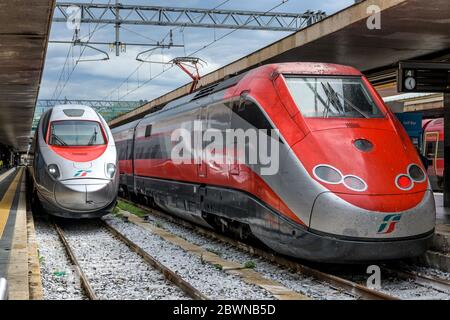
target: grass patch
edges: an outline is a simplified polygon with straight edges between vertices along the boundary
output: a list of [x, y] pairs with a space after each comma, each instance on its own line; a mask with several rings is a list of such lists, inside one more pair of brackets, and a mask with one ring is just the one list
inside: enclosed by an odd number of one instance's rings
[[147, 213], [143, 210], [130, 204], [124, 202], [119, 200], [116, 208], [129, 212], [139, 217], [143, 217], [147, 215]]
[[113, 214], [116, 215], [118, 215], [120, 210], [118, 206], [116, 205], [113, 210]]
[[256, 267], [256, 263], [253, 261], [248, 261], [244, 263], [244, 268], [250, 269], [254, 269]]
[[214, 264], [213, 266], [218, 270], [222, 270], [223, 268], [223, 266], [219, 264]]

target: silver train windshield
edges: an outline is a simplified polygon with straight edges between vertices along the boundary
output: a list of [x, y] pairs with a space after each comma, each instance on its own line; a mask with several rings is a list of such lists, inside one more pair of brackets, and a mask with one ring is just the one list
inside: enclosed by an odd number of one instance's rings
[[360, 78], [350, 77], [345, 77], [341, 78], [335, 77], [297, 77], [287, 76], [286, 80], [291, 93], [303, 116], [308, 117], [333, 118], [383, 118], [384, 116], [377, 106], [368, 92]]
[[87, 121], [67, 120], [65, 121], [56, 121], [51, 123], [51, 128], [49, 142], [50, 145], [61, 146], [85, 146], [102, 145], [106, 143], [99, 123], [92, 121]]

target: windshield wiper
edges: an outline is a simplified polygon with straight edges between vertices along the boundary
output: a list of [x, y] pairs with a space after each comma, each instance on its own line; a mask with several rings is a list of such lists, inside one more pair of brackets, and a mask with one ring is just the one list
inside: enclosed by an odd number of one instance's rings
[[326, 108], [324, 111], [324, 118], [328, 118], [328, 114], [330, 110], [331, 105], [336, 109], [338, 113], [345, 113], [345, 111], [339, 100], [337, 99], [336, 94], [336, 93], [329, 84], [330, 83], [326, 82], [326, 86], [321, 82], [322, 87], [327, 97], [327, 101]]
[[91, 137], [88, 143], [88, 145], [93, 145], [94, 141], [96, 141], [97, 134], [97, 130], [95, 128], [94, 132]]
[[[365, 118], [370, 118], [367, 114], [357, 107], [350, 101], [347, 99], [342, 95], [334, 90], [328, 82], [326, 82], [327, 87], [328, 85], [328, 90], [330, 90], [330, 94], [332, 93], [333, 98], [339, 97], [343, 99], [348, 105], [359, 113]], [[343, 107], [343, 111], [345, 114], [345, 110]], [[340, 103], [337, 99], [337, 101], [340, 105]], [[325, 91], [325, 88], [324, 89]]]
[[54, 139], [62, 146], [67, 146], [67, 143], [62, 140], [62, 138], [61, 138], [55, 134], [53, 132], [52, 135], [52, 139]]

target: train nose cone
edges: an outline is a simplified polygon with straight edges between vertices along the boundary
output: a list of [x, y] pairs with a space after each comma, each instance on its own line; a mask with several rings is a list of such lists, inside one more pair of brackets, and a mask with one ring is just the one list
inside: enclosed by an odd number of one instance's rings
[[79, 211], [88, 211], [101, 209], [111, 203], [114, 197], [113, 183], [108, 180], [91, 182], [83, 181], [83, 178], [78, 180], [71, 180], [64, 183], [60, 183], [55, 186], [55, 199], [58, 204], [67, 209]]
[[[367, 210], [353, 204], [361, 201], [355, 200], [347, 202], [340, 196], [332, 192], [326, 192], [322, 193], [316, 198], [312, 211], [310, 223], [310, 228], [327, 234], [347, 237], [377, 239], [396, 238], [402, 238], [422, 235], [433, 230], [435, 223], [435, 204], [432, 191], [428, 190], [424, 193], [422, 200], [415, 206], [411, 208], [403, 210], [381, 211]], [[408, 198], [415, 197], [415, 194], [405, 194], [403, 195], [352, 195], [349, 197], [362, 198], [365, 202], [384, 203], [386, 206], [390, 204], [389, 209], [395, 209], [394, 203], [400, 204], [403, 201], [409, 201]]]

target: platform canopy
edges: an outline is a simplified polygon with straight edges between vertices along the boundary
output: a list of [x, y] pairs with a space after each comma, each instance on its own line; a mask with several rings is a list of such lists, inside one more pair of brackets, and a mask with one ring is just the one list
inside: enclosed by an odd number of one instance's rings
[[55, 0], [9, 0], [0, 2], [0, 143], [11, 146], [15, 151], [27, 151], [32, 121], [42, 76], [54, 4]]
[[[200, 82], [202, 86], [221, 80], [226, 76], [244, 72], [261, 64], [276, 62], [305, 61], [315, 61], [345, 64], [353, 66], [363, 71], [372, 82], [381, 86], [385, 83], [391, 95], [396, 93], [394, 82], [396, 73], [397, 61], [411, 59], [440, 60], [450, 56], [450, 9], [449, 0], [367, 0], [353, 5], [293, 34], [204, 76]], [[140, 117], [145, 114], [151, 109], [186, 94], [190, 88], [188, 84], [152, 101], [137, 109], [110, 122], [113, 127]], [[375, 12], [373, 9], [380, 9], [380, 29], [368, 29], [367, 24], [368, 19]]]

